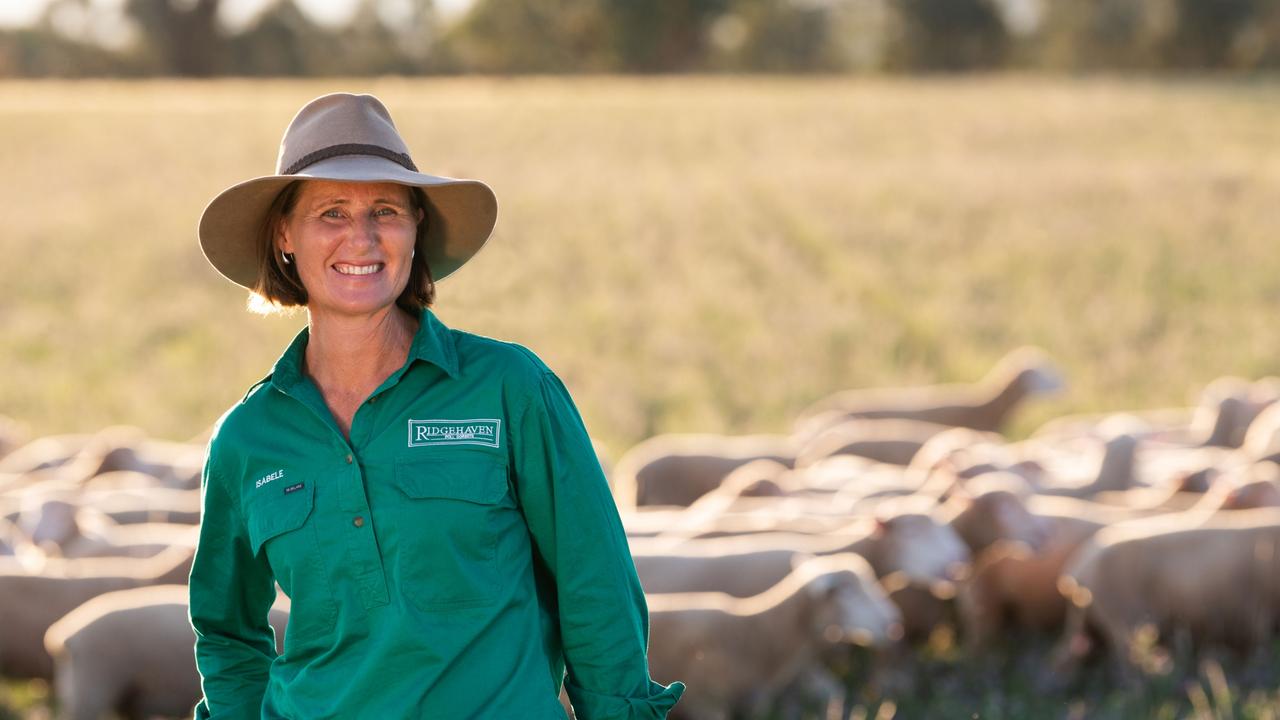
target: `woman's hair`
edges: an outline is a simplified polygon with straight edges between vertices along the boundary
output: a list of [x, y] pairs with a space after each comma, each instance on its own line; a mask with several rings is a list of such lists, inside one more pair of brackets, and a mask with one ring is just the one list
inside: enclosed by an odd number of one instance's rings
[[[293, 211], [303, 180], [297, 180], [288, 184], [275, 198], [258, 233], [258, 275], [253, 287], [249, 302], [250, 310], [268, 315], [281, 309], [307, 305], [308, 294], [299, 277], [296, 265], [284, 263], [275, 243], [276, 234], [281, 222]], [[423, 309], [432, 305], [435, 298], [435, 284], [425, 258], [426, 238], [429, 216], [425, 194], [419, 187], [408, 186], [410, 207], [416, 216], [418, 210], [423, 210], [423, 219], [417, 224], [415, 248], [423, 251], [414, 253], [406, 286], [396, 301], [397, 306], [415, 316]]]

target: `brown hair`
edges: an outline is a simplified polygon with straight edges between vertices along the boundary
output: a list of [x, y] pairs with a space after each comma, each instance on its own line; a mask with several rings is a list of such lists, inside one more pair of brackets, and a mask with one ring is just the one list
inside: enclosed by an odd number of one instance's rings
[[[284, 263], [275, 243], [276, 231], [280, 224], [292, 211], [304, 181], [298, 179], [288, 184], [275, 198], [258, 233], [258, 275], [253, 287], [249, 306], [259, 312], [271, 312], [284, 308], [303, 306], [308, 303], [308, 294], [300, 279], [295, 265]], [[426, 237], [429, 219], [425, 193], [418, 187], [408, 186], [411, 210], [424, 212], [423, 220], [417, 224], [415, 248], [422, 252], [414, 252], [407, 285], [396, 301], [397, 306], [416, 317], [423, 308], [431, 307], [435, 298], [435, 285], [426, 258]]]

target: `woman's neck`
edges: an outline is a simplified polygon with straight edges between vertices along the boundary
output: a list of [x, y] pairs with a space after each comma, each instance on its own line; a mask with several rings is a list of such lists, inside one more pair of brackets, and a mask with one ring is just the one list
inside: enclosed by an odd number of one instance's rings
[[309, 313], [309, 338], [305, 352], [305, 371], [316, 383], [324, 395], [341, 394], [368, 395], [387, 377], [405, 362], [419, 321], [394, 305], [367, 316], [355, 316]]

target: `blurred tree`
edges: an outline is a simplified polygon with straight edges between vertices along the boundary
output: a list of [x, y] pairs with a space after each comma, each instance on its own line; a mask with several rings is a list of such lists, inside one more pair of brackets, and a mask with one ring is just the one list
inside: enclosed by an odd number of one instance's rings
[[217, 20], [219, 0], [125, 0], [124, 12], [135, 21], [143, 36], [144, 53], [154, 55], [163, 73], [185, 76], [210, 76], [222, 70], [222, 55], [219, 51], [222, 39]]
[[413, 74], [432, 70], [435, 26], [433, 3], [429, 0], [361, 0], [349, 23], [337, 28], [324, 26], [310, 19], [293, 0], [275, 0], [262, 11], [251, 26], [229, 39], [230, 70], [238, 74], [263, 76]]
[[1276, 5], [1272, 0], [1176, 0], [1177, 22], [1174, 31], [1164, 45], [1165, 65], [1175, 68], [1221, 68], [1233, 65], [1237, 43], [1243, 34], [1258, 22], [1266, 7]]
[[743, 20], [747, 29], [744, 40], [738, 53], [738, 70], [753, 71], [786, 72], [847, 69], [842, 58], [834, 51], [832, 13], [833, 3], [811, 2], [798, 2], [794, 0], [740, 0], [734, 3], [734, 14]]
[[326, 44], [327, 33], [301, 12], [293, 0], [278, 0], [263, 10], [252, 25], [229, 40], [232, 73], [244, 75], [280, 76], [296, 76], [308, 74], [313, 68], [316, 56]]
[[610, 24], [602, 0], [477, 0], [468, 13], [440, 38], [444, 52], [461, 70], [494, 73], [604, 72], [619, 69], [618, 58], [611, 43]]
[[886, 60], [891, 68], [905, 70], [964, 70], [995, 67], [1003, 64], [1009, 45], [1009, 37], [999, 11], [990, 0], [892, 0], [890, 6], [896, 27], [891, 32]]
[[[676, 72], [700, 69], [705, 63], [708, 47], [708, 31], [713, 21], [736, 4], [731, 0], [667, 0], [651, 3], [628, 0], [600, 0], [609, 25], [612, 48], [616, 49], [621, 70], [632, 72]], [[747, 4], [752, 0], [738, 0], [738, 4]]]
[[1042, 39], [1044, 64], [1050, 67], [1149, 69], [1212, 69], [1273, 67], [1280, 37], [1280, 0], [1055, 0], [1050, 2]]

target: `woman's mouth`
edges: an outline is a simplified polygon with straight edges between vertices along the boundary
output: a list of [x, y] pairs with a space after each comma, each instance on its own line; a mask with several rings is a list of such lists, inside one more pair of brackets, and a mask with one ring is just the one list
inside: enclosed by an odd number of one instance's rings
[[376, 263], [364, 265], [360, 265], [343, 263], [337, 263], [332, 266], [338, 273], [345, 275], [356, 276], [370, 275], [381, 271], [384, 267], [384, 263]]

